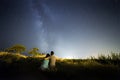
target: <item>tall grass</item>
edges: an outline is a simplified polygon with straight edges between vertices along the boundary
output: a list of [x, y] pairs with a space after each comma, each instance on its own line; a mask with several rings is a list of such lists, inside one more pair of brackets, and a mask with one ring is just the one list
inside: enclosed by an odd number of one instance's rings
[[[110, 76], [118, 74], [120, 71], [120, 57], [119, 59], [120, 54], [112, 53], [112, 54], [108, 56], [110, 57], [104, 55], [100, 56], [96, 59], [97, 58], [87, 59], [67, 59], [57, 60], [56, 65], [57, 71], [51, 71], [53, 72], [49, 71], [45, 72], [45, 75], [49, 75], [48, 76], [53, 74], [57, 76], [62, 77], [67, 76], [65, 77], [69, 78], [68, 80], [74, 76], [75, 79], [72, 80], [77, 80], [77, 77], [79, 77], [83, 75], [85, 76], [86, 75], [97, 76], [95, 75], [102, 77], [101, 75], [106, 74]], [[40, 67], [43, 59], [42, 57], [34, 57], [26, 56], [19, 54], [13, 54], [5, 52], [0, 52], [0, 70], [7, 69], [8, 69], [12, 70], [9, 72], [17, 71], [17, 73], [20, 72], [24, 72], [28, 73], [37, 72], [39, 67]], [[101, 80], [103, 80], [102, 78]], [[7, 68], [6, 67], [7, 65]]]
[[[89, 59], [64, 59], [60, 60], [62, 59], [57, 60], [58, 65], [62, 65], [63, 64], [67, 65], [84, 66], [88, 67], [92, 66], [91, 67], [95, 66], [110, 65], [115, 65], [120, 66], [119, 62], [120, 64], [120, 53], [112, 53], [108, 55], [102, 55], [104, 54], [99, 55], [98, 58], [91, 57], [93, 58]], [[6, 52], [0, 52], [0, 61], [2, 62], [9, 63], [13, 63], [18, 62], [29, 64], [27, 63], [31, 64], [29, 63], [36, 65], [40, 66], [39, 65], [41, 64], [43, 57], [44, 56], [40, 57], [32, 57], [23, 55], [16, 53], [18, 54], [14, 54]]]
[[106, 55], [102, 54], [98, 56], [98, 59], [101, 60], [120, 60], [120, 53], [115, 53], [111, 52], [111, 54]]
[[[94, 65], [107, 64], [111, 64], [120, 65], [119, 63], [120, 61], [120, 53], [110, 53], [112, 54], [104, 55], [102, 54], [98, 56], [98, 58], [91, 57], [91, 59], [60, 59], [56, 62], [68, 64], [79, 65]], [[42, 56], [32, 57], [19, 54], [20, 53], [14, 54], [6, 52], [0, 52], [0, 61], [3, 61], [7, 63], [11, 63], [17, 61], [23, 60], [23, 59], [29, 62], [31, 61], [32, 62], [38, 62], [39, 60], [43, 60], [41, 59], [45, 56], [44, 55]]]

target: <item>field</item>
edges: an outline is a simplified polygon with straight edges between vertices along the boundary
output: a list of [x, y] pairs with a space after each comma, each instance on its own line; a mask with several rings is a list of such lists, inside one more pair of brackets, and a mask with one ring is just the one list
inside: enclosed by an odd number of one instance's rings
[[41, 57], [35, 57], [25, 56], [20, 54], [16, 54], [4, 52], [0, 52], [0, 80], [120, 80], [120, 54], [116, 54], [118, 56], [112, 55], [108, 57], [109, 56], [101, 56], [97, 59], [93, 58], [87, 59], [66, 59], [60, 60], [62, 59], [57, 60], [56, 65], [56, 70], [51, 70], [43, 71], [39, 70], [39, 68], [42, 62], [43, 58]]

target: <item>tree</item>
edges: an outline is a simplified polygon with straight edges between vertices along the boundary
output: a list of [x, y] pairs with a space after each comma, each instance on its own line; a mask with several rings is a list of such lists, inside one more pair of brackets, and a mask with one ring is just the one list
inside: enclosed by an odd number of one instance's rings
[[32, 48], [28, 53], [34, 56], [35, 56], [40, 54], [39, 49], [40, 48]]
[[25, 51], [26, 51], [26, 47], [25, 46], [20, 44], [15, 44], [17, 45], [13, 45], [12, 47], [6, 49], [9, 51], [11, 51], [12, 49], [12, 51], [17, 53], [21, 53]]

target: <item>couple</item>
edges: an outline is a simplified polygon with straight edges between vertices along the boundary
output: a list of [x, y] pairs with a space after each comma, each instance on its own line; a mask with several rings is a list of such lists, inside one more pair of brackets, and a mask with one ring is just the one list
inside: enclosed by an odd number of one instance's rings
[[51, 55], [47, 54], [46, 55], [44, 59], [40, 68], [42, 69], [40, 70], [46, 70], [50, 68], [51, 70], [55, 69], [56, 57], [54, 56], [54, 52], [52, 50], [50, 54]]

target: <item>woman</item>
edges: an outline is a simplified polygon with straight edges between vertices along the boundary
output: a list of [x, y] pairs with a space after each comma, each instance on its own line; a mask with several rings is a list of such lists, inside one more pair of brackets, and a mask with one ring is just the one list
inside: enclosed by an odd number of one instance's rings
[[50, 55], [48, 54], [46, 54], [46, 57], [44, 59], [40, 68], [42, 69], [40, 70], [47, 70], [49, 67], [49, 59]]

